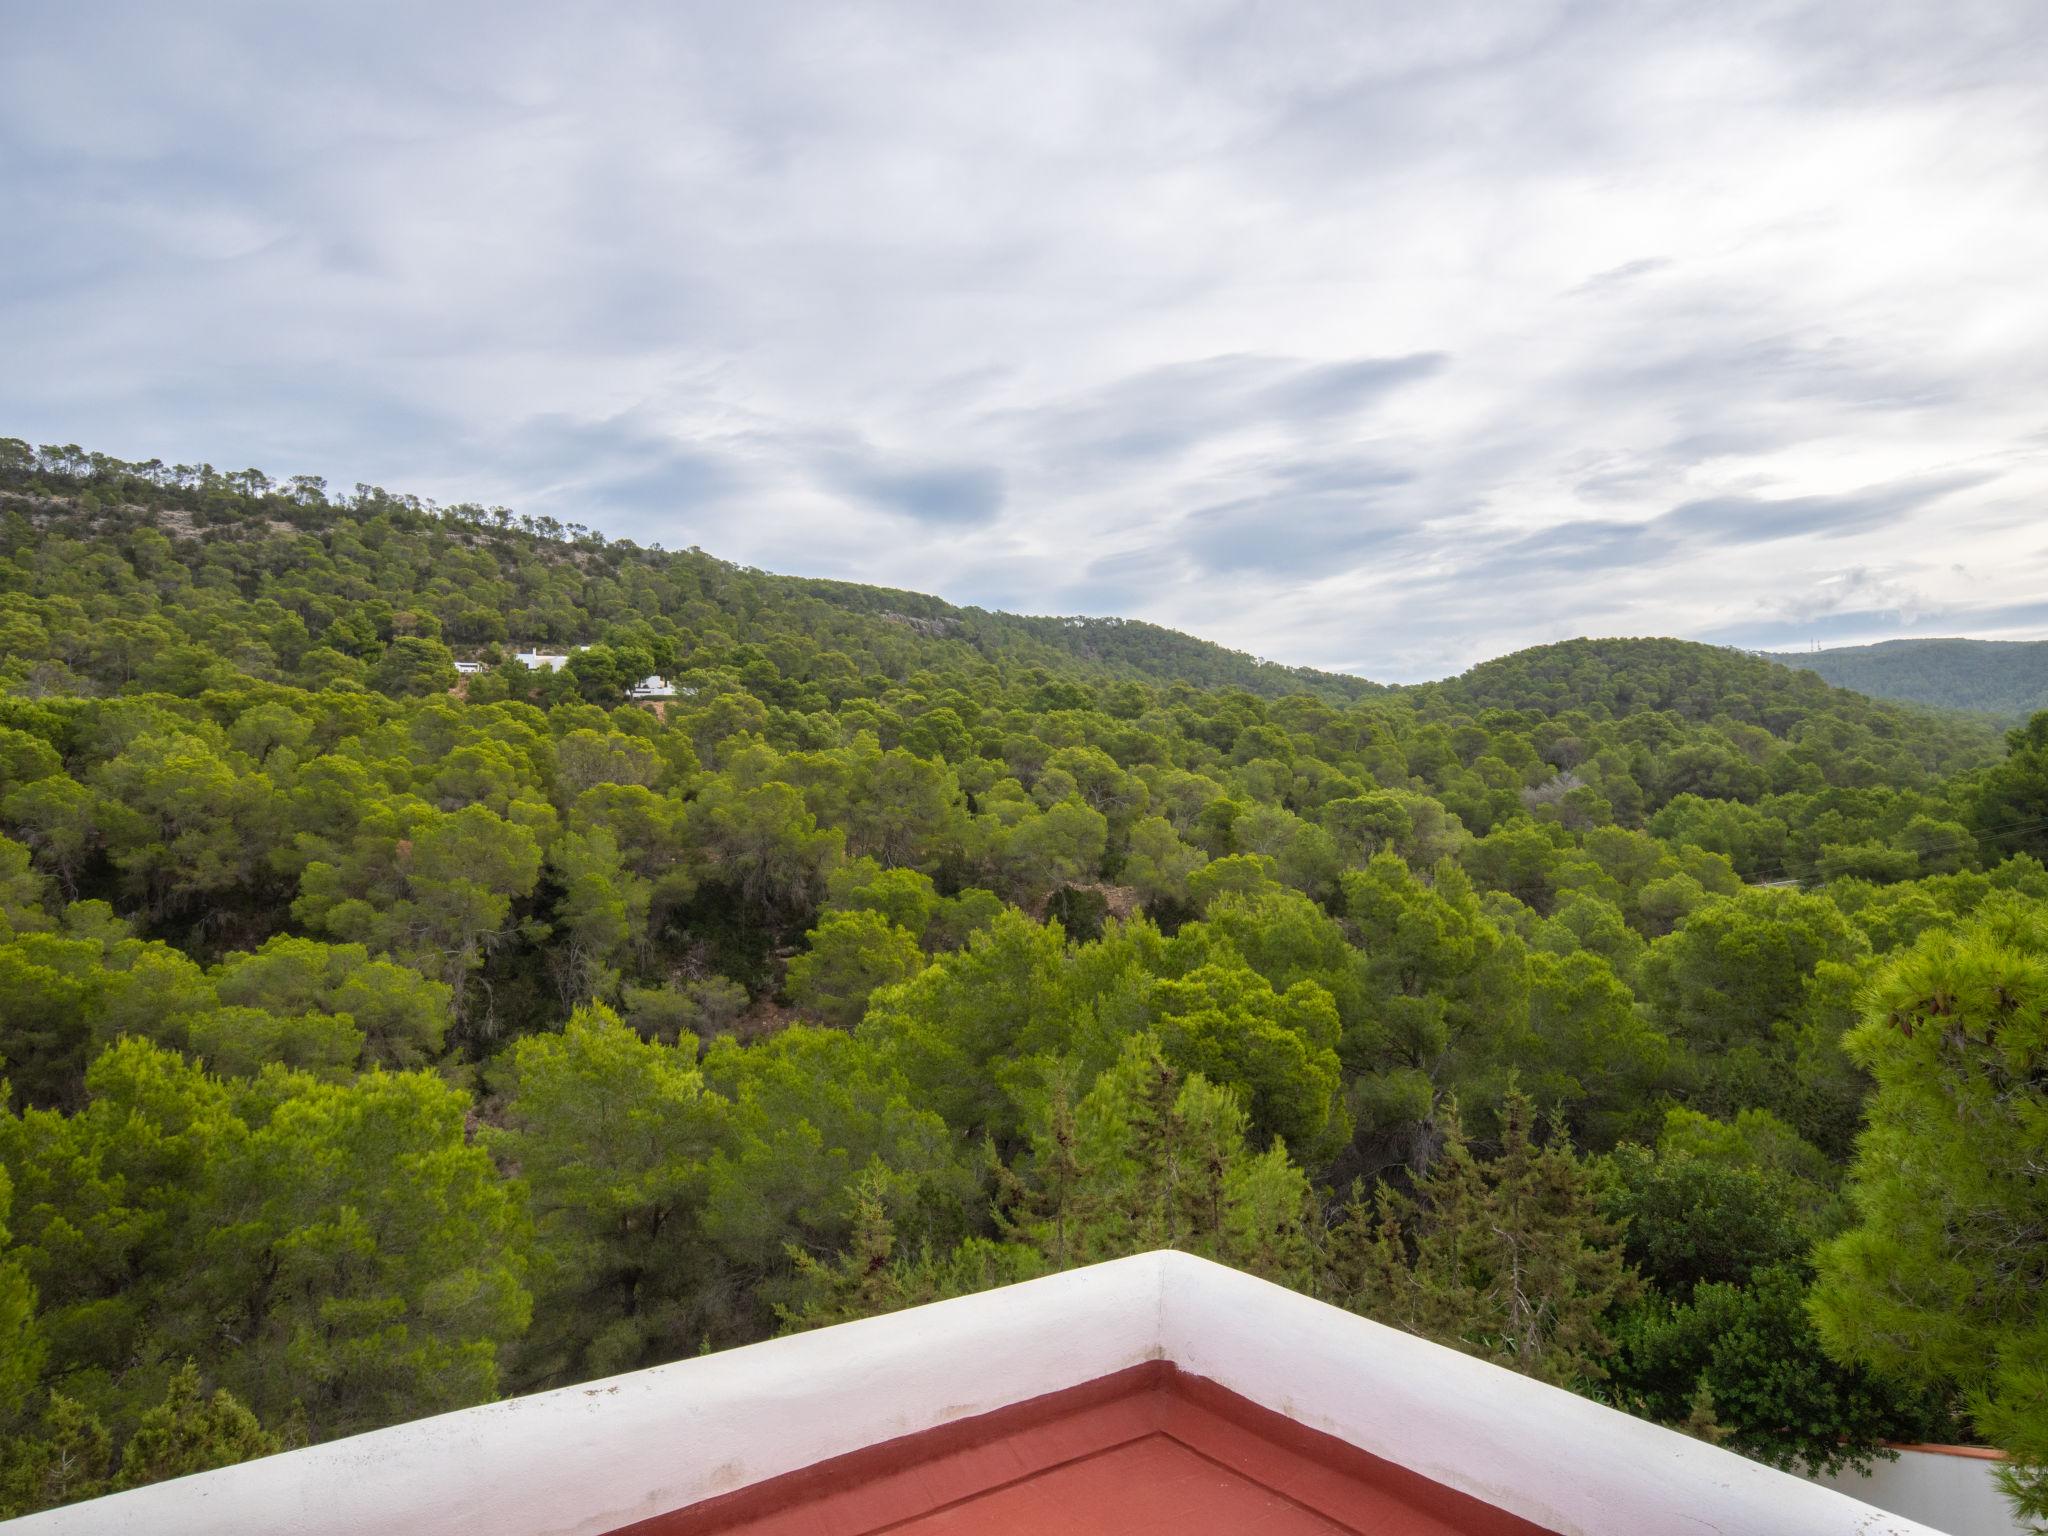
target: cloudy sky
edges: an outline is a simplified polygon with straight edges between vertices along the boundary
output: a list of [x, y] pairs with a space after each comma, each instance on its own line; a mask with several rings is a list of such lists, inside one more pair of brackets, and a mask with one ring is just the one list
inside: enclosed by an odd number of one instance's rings
[[1412, 681], [1568, 634], [1665, 633], [1765, 648], [1925, 634], [2048, 636], [2048, 6], [2039, 1], [1351, 0], [1336, 4], [784, 4], [117, 4], [9, 0], [0, 63], [0, 434], [503, 504], [770, 569], [902, 585], [993, 608], [1146, 617], [1274, 658]]

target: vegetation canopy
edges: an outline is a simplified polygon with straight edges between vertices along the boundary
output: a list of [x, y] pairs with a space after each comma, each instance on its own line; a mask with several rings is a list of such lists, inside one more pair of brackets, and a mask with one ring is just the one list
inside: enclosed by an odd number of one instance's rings
[[1794, 1469], [1867, 1462], [1887, 1439], [1984, 1438], [2013, 1452], [2013, 1492], [2038, 1514], [2047, 1452], [2042, 1013], [2048, 994], [2048, 714], [2001, 737], [1974, 718], [1877, 701], [1742, 653], [1668, 640], [1569, 641], [1412, 689], [1272, 665], [1145, 624], [1000, 615], [903, 592], [780, 577], [491, 509], [0, 441], [0, 1475], [0, 1512], [15, 1513], [389, 1423], [1165, 1245], [1200, 1253]]

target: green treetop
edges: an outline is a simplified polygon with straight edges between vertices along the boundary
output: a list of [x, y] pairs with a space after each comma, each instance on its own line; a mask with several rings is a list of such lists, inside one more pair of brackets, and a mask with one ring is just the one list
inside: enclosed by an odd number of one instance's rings
[[1877, 1081], [1848, 1185], [1859, 1223], [1821, 1250], [1814, 1314], [1829, 1347], [1844, 1357], [1924, 1381], [1953, 1381], [1967, 1393], [1981, 1433], [2013, 1456], [2007, 1480], [2018, 1510], [2034, 1519], [2048, 1518], [2048, 1225], [2048, 928], [2036, 909], [2001, 900], [1961, 930], [1931, 932], [1885, 967], [1873, 984], [1848, 1048]]

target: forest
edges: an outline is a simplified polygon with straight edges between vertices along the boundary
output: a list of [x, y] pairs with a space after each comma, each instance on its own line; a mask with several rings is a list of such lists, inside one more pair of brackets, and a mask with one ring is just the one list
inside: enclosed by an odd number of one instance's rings
[[[0, 1387], [0, 1513], [18, 1513], [491, 1399], [601, 1376], [1161, 1246], [1196, 1252], [1795, 1471], [1869, 1464], [1887, 1441], [1974, 1441], [2004, 1448], [2017, 1507], [2048, 1517], [2048, 713], [2002, 733], [1981, 718], [1877, 701], [1755, 656], [1667, 639], [1567, 641], [1414, 688], [1281, 667], [1141, 623], [1007, 617], [901, 592], [771, 575], [490, 508], [0, 441]], [[659, 671], [677, 696], [629, 703], [626, 688]], [[512, 660], [529, 647], [573, 652], [557, 671]]]
[[1816, 673], [1831, 683], [1877, 697], [1973, 711], [2017, 722], [2048, 706], [2048, 642], [1944, 639], [1898, 640], [1869, 645], [1772, 654], [1772, 659]]

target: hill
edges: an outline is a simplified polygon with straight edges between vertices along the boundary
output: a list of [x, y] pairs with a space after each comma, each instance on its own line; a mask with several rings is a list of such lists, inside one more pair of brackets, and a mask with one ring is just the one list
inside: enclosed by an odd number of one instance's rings
[[[1871, 698], [1733, 649], [1655, 638], [1562, 641], [1495, 659], [1447, 681], [1404, 688], [1270, 662], [1152, 624], [1117, 619], [1024, 616], [960, 606], [907, 590], [761, 572], [699, 551], [645, 548], [582, 526], [469, 504], [440, 507], [365, 484], [334, 498], [318, 480], [145, 463], [0, 439], [0, 630], [0, 682], [30, 695], [163, 694], [189, 698], [257, 683], [313, 690], [368, 689], [400, 699], [446, 692], [460, 657], [493, 667], [462, 685], [471, 701], [615, 702], [627, 681], [660, 670], [715, 719], [700, 735], [747, 721], [776, 742], [843, 730], [854, 705], [890, 745], [936, 708], [971, 722], [979, 700], [1012, 693], [1037, 712], [1096, 707], [1121, 720], [1201, 693], [1201, 715], [1235, 722], [1177, 729], [1209, 732], [1217, 743], [1261, 721], [1250, 700], [1374, 709], [1380, 731], [1403, 744], [1405, 778], [1442, 798], [1476, 831], [1494, 824], [1514, 797], [1505, 779], [1525, 773], [1514, 751], [1477, 752], [1468, 741], [1432, 767], [1445, 712], [1479, 736], [1514, 725], [1526, 734], [1595, 743], [1624, 721], [1628, 756], [1559, 763], [1579, 778], [1615, 776], [1621, 804], [1646, 813], [1680, 792], [1736, 797], [1864, 784], [1923, 785], [1990, 759], [1998, 746], [1988, 723]], [[577, 652], [561, 673], [527, 676], [509, 658], [523, 648]], [[1581, 720], [1567, 732], [1538, 722]]]
[[1991, 641], [1961, 638], [1909, 639], [1799, 653], [1763, 653], [1778, 664], [1815, 673], [1832, 684], [1875, 697], [2018, 719], [2048, 707], [2048, 641]]
[[[1792, 1368], [1824, 1408], [1789, 1411], [1744, 1357], [1670, 1365], [1635, 1352], [1636, 1322], [1584, 1315], [1605, 1386], [1660, 1419], [1694, 1422], [1708, 1383], [1725, 1444], [1780, 1461], [1957, 1432], [1916, 1399], [1881, 1400], [1813, 1343], [1800, 1255], [1852, 1152], [1868, 1083], [1836, 1044], [1878, 959], [1990, 902], [2001, 933], [2047, 933], [2047, 847], [2048, 751], [2018, 734], [2004, 764], [1990, 722], [1872, 699], [1742, 653], [1666, 639], [1580, 640], [1528, 650], [1416, 689], [1279, 667], [1151, 625], [998, 615], [906, 591], [783, 577], [494, 509], [0, 443], [0, 1415], [0, 1517], [181, 1468], [144, 1455], [203, 1408], [226, 1460], [1172, 1242], [1396, 1321], [1381, 1285], [1435, 1285], [1383, 1221], [1435, 1176], [1508, 1180], [1518, 1126], [1547, 1123], [1542, 1175], [1606, 1282], [1637, 1262], [1653, 1321], [1693, 1304], [1698, 1251], [1744, 1252], [1768, 1207], [1772, 1267], [1713, 1269], [1719, 1305], [1770, 1321], [1770, 1382]], [[1748, 1140], [1807, 1189], [1752, 1179], [1734, 1206], [1697, 1200], [1698, 1180]], [[1465, 1348], [1497, 1349], [1491, 1279], [1430, 1327]], [[657, 669], [678, 686], [656, 703], [627, 691]], [[527, 668], [516, 650], [575, 648], [562, 666]], [[1569, 1274], [1538, 1304], [1582, 1306]], [[1627, 1205], [1594, 1221], [1594, 1188]]]
[[[194, 552], [209, 570], [204, 592], [182, 594], [177, 605], [190, 631], [189, 601], [214, 611], [233, 594], [283, 606], [257, 633], [219, 611], [212, 620], [241, 628], [231, 648], [252, 659], [254, 673], [288, 678], [307, 650], [288, 614], [298, 613], [316, 634], [337, 604], [365, 603], [373, 631], [329, 648], [360, 655], [368, 639], [411, 636], [441, 641], [455, 656], [488, 658], [506, 647], [587, 645], [639, 627], [697, 639], [696, 655], [772, 633], [795, 635], [866, 672], [895, 676], [910, 666], [1036, 668], [1093, 681], [1139, 680], [1245, 690], [1265, 698], [1304, 693], [1342, 703], [1384, 690], [1363, 678], [1279, 665], [1148, 623], [1111, 618], [1027, 617], [953, 605], [923, 594], [836, 581], [772, 575], [696, 551], [653, 550], [582, 527], [468, 504], [443, 507], [362, 484], [348, 498], [330, 498], [320, 480], [145, 463], [0, 439], [0, 512], [19, 523], [9, 542], [35, 541], [44, 567], [78, 563], [104, 578], [110, 553], [147, 575]], [[162, 646], [141, 642], [133, 652], [144, 673], [167, 665]], [[125, 599], [138, 599], [149, 582], [115, 581]], [[174, 652], [185, 637], [160, 636]]]
[[1690, 721], [1749, 720], [1780, 730], [1805, 713], [1823, 709], [1873, 722], [1928, 721], [1927, 712], [1850, 696], [1817, 675], [1787, 675], [1784, 668], [1742, 651], [1669, 638], [1570, 639], [1489, 660], [1438, 686], [1469, 708], [1537, 708], [1551, 714], [1581, 709], [1609, 719], [1649, 712], [1670, 712]]

